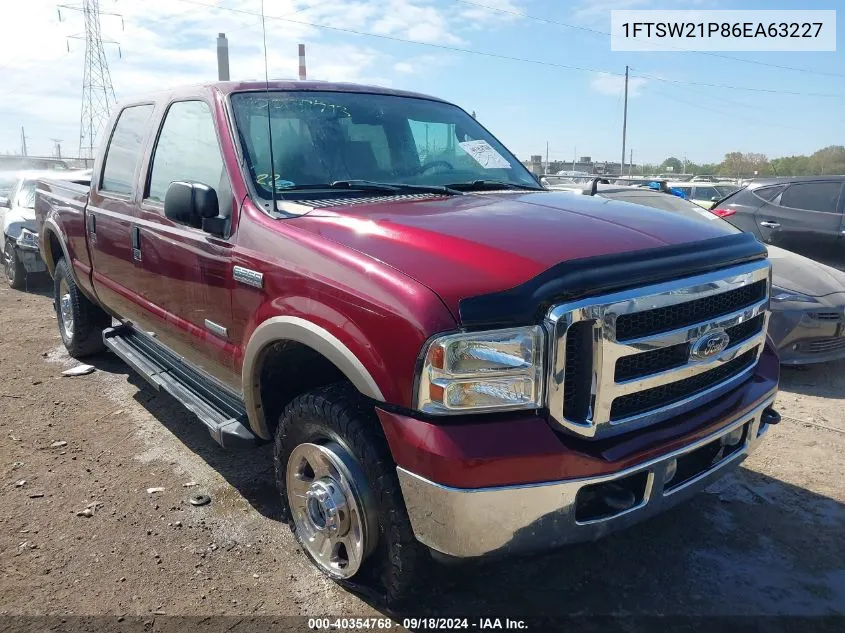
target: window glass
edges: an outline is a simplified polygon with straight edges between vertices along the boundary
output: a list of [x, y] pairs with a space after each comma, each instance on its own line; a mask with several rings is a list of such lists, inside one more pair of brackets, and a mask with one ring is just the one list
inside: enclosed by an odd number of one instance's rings
[[34, 208], [36, 184], [36, 181], [24, 181], [22, 184], [15, 201], [14, 206], [25, 208]]
[[695, 191], [694, 198], [698, 200], [709, 200], [714, 197], [721, 197], [718, 191], [715, 187], [711, 186], [696, 186]]
[[834, 182], [809, 182], [807, 183], [796, 183], [789, 186], [781, 197], [780, 206], [817, 211], [835, 212], [842, 184]]
[[175, 181], [188, 181], [201, 183], [210, 186], [219, 192], [225, 173], [211, 112], [207, 104], [199, 100], [173, 103], [167, 112], [154, 153], [147, 197], [152, 200], [163, 202], [169, 185]]
[[[303, 92], [239, 93], [232, 95], [231, 101], [249, 172], [260, 195], [269, 199], [270, 172], [276, 175], [276, 191], [282, 193], [297, 188], [314, 189], [338, 180], [362, 179], [395, 184], [438, 185], [471, 182], [483, 179], [536, 187], [536, 181], [517, 159], [463, 110], [443, 102], [390, 95], [308, 91]], [[274, 165], [270, 166], [268, 119], [271, 127]]]
[[128, 195], [132, 193], [136, 168], [142, 152], [143, 142], [148, 129], [148, 122], [153, 110], [153, 105], [128, 106], [120, 115], [107, 150], [100, 189], [104, 191]]
[[778, 186], [761, 187], [753, 190], [754, 195], [766, 201], [771, 201], [781, 193], [786, 187], [786, 185], [776, 185]]

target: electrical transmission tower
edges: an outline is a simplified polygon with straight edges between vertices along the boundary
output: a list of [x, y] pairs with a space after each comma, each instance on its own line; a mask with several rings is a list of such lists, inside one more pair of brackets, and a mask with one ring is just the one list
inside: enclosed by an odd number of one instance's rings
[[120, 17], [123, 26], [123, 20], [120, 14], [100, 11], [99, 0], [83, 0], [79, 5], [59, 5], [58, 9], [60, 22], [62, 18], [61, 9], [82, 12], [85, 29], [84, 34], [80, 34], [68, 36], [68, 50], [70, 51], [69, 39], [85, 40], [85, 51], [79, 144], [79, 157], [93, 159], [101, 131], [109, 117], [111, 107], [116, 101], [104, 45], [109, 44], [117, 45], [120, 54], [119, 42], [103, 38], [101, 30], [100, 19], [103, 14]]

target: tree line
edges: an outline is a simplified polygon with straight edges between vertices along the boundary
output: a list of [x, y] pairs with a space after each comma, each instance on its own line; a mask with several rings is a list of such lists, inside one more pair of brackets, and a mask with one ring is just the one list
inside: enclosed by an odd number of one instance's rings
[[669, 157], [659, 165], [647, 164], [636, 167], [634, 172], [647, 174], [666, 173], [709, 174], [733, 178], [743, 178], [771, 176], [792, 176], [845, 174], [845, 145], [831, 145], [817, 151], [810, 155], [795, 155], [769, 159], [766, 155], [758, 153], [728, 152], [720, 163], [703, 163], [685, 162], [675, 157]]

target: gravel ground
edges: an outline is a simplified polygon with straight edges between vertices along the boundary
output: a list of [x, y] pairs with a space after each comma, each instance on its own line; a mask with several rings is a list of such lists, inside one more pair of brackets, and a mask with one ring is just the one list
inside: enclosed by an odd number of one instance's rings
[[[0, 507], [0, 615], [25, 614], [143, 616], [174, 615], [380, 616], [377, 608], [331, 583], [311, 568], [286, 527], [279, 523], [269, 446], [245, 452], [220, 450], [200, 424], [167, 395], [155, 392], [112, 355], [94, 359], [95, 373], [75, 378], [60, 377], [63, 370], [76, 364], [61, 347], [48, 288], [19, 292], [0, 288], [0, 445], [2, 449]], [[550, 554], [496, 564], [434, 568], [425, 598], [411, 608], [415, 614], [505, 616], [572, 615], [845, 615], [845, 414], [845, 362], [785, 370], [777, 405], [786, 418], [739, 471], [690, 502], [665, 515], [595, 544], [576, 546]], [[194, 508], [187, 499], [198, 492], [211, 495], [212, 504]]]

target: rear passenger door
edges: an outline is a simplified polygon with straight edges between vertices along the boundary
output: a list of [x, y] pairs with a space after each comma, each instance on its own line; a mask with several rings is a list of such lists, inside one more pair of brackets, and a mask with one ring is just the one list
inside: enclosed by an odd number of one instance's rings
[[229, 228], [235, 211], [228, 175], [225, 169], [210, 105], [201, 100], [171, 102], [164, 116], [146, 174], [146, 185], [136, 229], [140, 257], [141, 291], [155, 320], [149, 325], [160, 341], [198, 367], [227, 384], [240, 390], [239, 376], [234, 372], [234, 345], [229, 335], [232, 330], [231, 318], [232, 242], [226, 237], [219, 237], [204, 231], [198, 221], [189, 226], [172, 221], [164, 216], [164, 200], [169, 185], [176, 181], [195, 182], [210, 186], [217, 192], [221, 216], [228, 218]]
[[150, 130], [150, 121], [154, 108], [152, 104], [127, 106], [121, 111], [112, 132], [105, 154], [101, 172], [94, 175], [86, 213], [86, 229], [93, 268], [92, 280], [96, 292], [103, 304], [122, 317], [134, 321], [144, 318], [137, 289], [136, 269], [133, 262], [130, 230], [136, 216], [136, 186], [141, 158]]
[[840, 253], [842, 222], [841, 195], [843, 183], [834, 181], [813, 181], [789, 184], [781, 193], [759, 208], [756, 214], [757, 223], [764, 241], [820, 261], [845, 261]]

